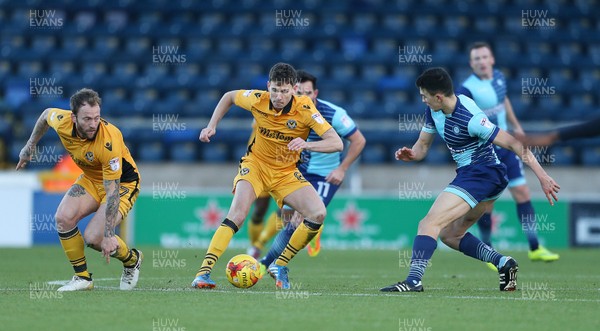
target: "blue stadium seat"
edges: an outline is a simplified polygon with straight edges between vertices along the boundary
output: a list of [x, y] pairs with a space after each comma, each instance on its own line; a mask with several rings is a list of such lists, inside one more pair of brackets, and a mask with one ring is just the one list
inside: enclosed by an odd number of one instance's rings
[[227, 144], [213, 142], [209, 144], [203, 144], [201, 150], [201, 161], [208, 163], [222, 163], [228, 161], [228, 148]]
[[361, 159], [363, 164], [375, 164], [382, 163], [388, 161], [388, 151], [385, 147], [385, 145], [379, 144], [375, 144], [375, 145], [367, 143], [367, 145], [364, 149], [361, 155]]
[[571, 146], [556, 146], [551, 149], [550, 155], [554, 157], [553, 165], [562, 166], [571, 166], [577, 163], [577, 158], [578, 152]]
[[176, 162], [196, 162], [198, 159], [198, 155], [197, 151], [199, 143], [187, 142], [183, 142], [179, 143], [175, 143], [170, 145], [169, 152], [169, 160]]
[[162, 162], [165, 158], [165, 153], [163, 144], [159, 142], [140, 142], [137, 146], [137, 158], [142, 162]]
[[600, 165], [600, 147], [589, 147], [582, 150], [582, 164], [585, 166], [592, 166], [596, 167]]

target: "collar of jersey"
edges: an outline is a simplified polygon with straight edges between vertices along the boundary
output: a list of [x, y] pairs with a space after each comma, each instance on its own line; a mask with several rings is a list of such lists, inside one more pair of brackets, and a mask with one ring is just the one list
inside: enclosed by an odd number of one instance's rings
[[270, 99], [269, 100], [269, 110], [271, 110], [274, 114], [275, 116], [279, 116], [283, 114], [287, 114], [291, 112], [294, 100], [295, 100], [295, 96], [293, 96], [289, 103], [285, 106], [283, 108], [281, 111], [276, 111]]

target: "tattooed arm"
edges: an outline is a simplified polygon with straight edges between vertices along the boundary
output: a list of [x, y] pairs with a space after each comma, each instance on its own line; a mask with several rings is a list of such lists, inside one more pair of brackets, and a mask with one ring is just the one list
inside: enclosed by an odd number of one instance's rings
[[114, 180], [104, 180], [104, 186], [106, 194], [106, 205], [105, 222], [104, 237], [101, 244], [102, 252], [108, 263], [111, 255], [118, 247], [118, 243], [115, 236], [115, 229], [117, 221], [120, 198], [119, 195], [120, 179]]
[[20, 152], [19, 157], [20, 159], [16, 167], [16, 170], [22, 169], [31, 159], [32, 154], [37, 144], [42, 137], [47, 131], [50, 126], [47, 121], [47, 117], [50, 110], [50, 108], [46, 108], [42, 113], [38, 119], [35, 125], [32, 133], [29, 139], [26, 144]]

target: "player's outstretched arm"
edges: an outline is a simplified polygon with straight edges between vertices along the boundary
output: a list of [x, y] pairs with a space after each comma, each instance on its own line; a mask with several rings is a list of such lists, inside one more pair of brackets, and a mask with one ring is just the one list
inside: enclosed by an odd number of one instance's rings
[[327, 153], [340, 152], [343, 150], [343, 143], [341, 139], [334, 129], [331, 128], [321, 135], [322, 140], [316, 141], [307, 142], [303, 139], [298, 137], [294, 139], [288, 143], [288, 148], [292, 151], [300, 151], [304, 149], [310, 151]]
[[419, 161], [425, 158], [432, 143], [434, 138], [433, 134], [428, 133], [422, 130], [416, 143], [411, 148], [405, 147], [398, 149], [395, 153], [395, 158], [406, 162], [415, 161]]
[[19, 160], [16, 166], [16, 170], [23, 169], [31, 159], [32, 154], [36, 146], [39, 141], [47, 131], [50, 126], [47, 121], [47, 117], [50, 110], [49, 108], [45, 109], [37, 120], [31, 135], [25, 146], [21, 149], [19, 156]]
[[503, 130], [500, 130], [494, 140], [493, 143], [499, 146], [510, 150], [517, 154], [523, 162], [532, 169], [540, 182], [543, 191], [551, 205], [554, 205], [554, 201], [558, 201], [557, 193], [559, 192], [560, 187], [554, 180], [554, 179], [547, 174], [530, 150], [522, 145], [518, 140]]
[[344, 180], [345, 174], [348, 169], [359, 156], [364, 148], [366, 141], [365, 136], [359, 131], [361, 130], [356, 130], [353, 134], [346, 138], [350, 141], [350, 144], [346, 155], [339, 166], [326, 176], [326, 181], [331, 183], [335, 185], [341, 185], [342, 181]]
[[210, 142], [210, 138], [216, 133], [216, 128], [221, 119], [222, 119], [229, 110], [231, 106], [235, 104], [235, 97], [238, 90], [232, 90], [234, 91], [229, 91], [224, 94], [218, 103], [208, 124], [200, 133], [199, 140], [203, 142]]

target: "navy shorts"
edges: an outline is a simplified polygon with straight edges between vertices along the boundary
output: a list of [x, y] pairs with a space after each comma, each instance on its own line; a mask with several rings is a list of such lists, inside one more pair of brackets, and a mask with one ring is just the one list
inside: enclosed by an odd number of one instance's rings
[[[324, 176], [302, 172], [302, 174], [307, 181], [310, 182], [315, 189], [322, 200], [326, 208], [330, 202], [340, 186], [339, 185], [335, 185], [326, 181]], [[290, 209], [292, 208], [286, 205], [283, 208]]]
[[526, 180], [525, 175], [523, 169], [523, 164], [519, 157], [513, 152], [509, 150], [499, 147], [495, 146], [495, 151], [497, 155], [499, 160], [506, 166], [507, 170], [508, 183], [508, 187], [514, 187], [524, 185], [526, 184]]
[[478, 164], [461, 167], [456, 170], [457, 175], [454, 179], [443, 191], [452, 193], [457, 195], [463, 199], [473, 208], [481, 201], [494, 200], [498, 198], [506, 187], [508, 183], [506, 172], [506, 167], [502, 164]]

